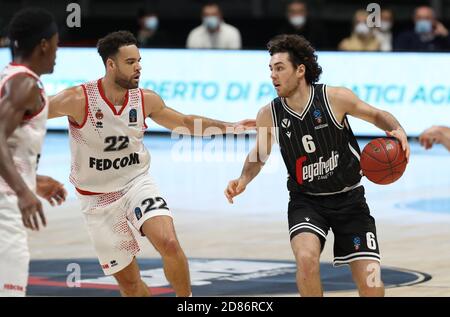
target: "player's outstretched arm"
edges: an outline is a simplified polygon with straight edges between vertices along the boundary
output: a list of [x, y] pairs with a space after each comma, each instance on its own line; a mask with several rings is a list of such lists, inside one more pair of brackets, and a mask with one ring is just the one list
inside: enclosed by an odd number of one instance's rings
[[49, 97], [49, 111], [48, 118], [50, 119], [59, 117], [68, 116], [71, 120], [81, 126], [86, 118], [86, 99], [84, 91], [82, 86], [76, 86], [64, 90], [55, 95]]
[[242, 133], [248, 130], [252, 130], [256, 129], [256, 121], [253, 119], [244, 120], [234, 123], [225, 122], [195, 115], [185, 115], [169, 107], [167, 107], [161, 97], [152, 91], [148, 90], [144, 90], [144, 103], [145, 115], [148, 116], [160, 125], [165, 127], [179, 134], [184, 134], [200, 136], [205, 136], [232, 133]]
[[256, 121], [257, 127], [257, 134], [255, 147], [249, 153], [245, 161], [243, 169], [239, 178], [230, 181], [224, 192], [226, 197], [230, 203], [233, 203], [233, 198], [243, 192], [248, 184], [256, 177], [269, 157], [274, 140], [274, 135], [270, 105], [267, 105], [259, 111]]
[[37, 231], [39, 228], [38, 215], [45, 226], [46, 223], [41, 202], [29, 188], [22, 178], [16, 168], [8, 145], [7, 140], [23, 120], [24, 116], [38, 112], [42, 105], [40, 90], [37, 85], [36, 80], [26, 75], [19, 74], [7, 81], [4, 87], [4, 94], [0, 102], [0, 174], [4, 180], [16, 194], [18, 198], [18, 205], [21, 212], [24, 226]]
[[426, 149], [430, 149], [435, 143], [444, 145], [445, 148], [450, 151], [450, 127], [442, 126], [432, 126], [424, 131], [419, 137], [419, 141], [422, 146]]
[[361, 100], [349, 89], [341, 87], [328, 87], [328, 95], [333, 108], [344, 114], [348, 114], [373, 124], [385, 132], [387, 135], [398, 139], [405, 153], [407, 159], [409, 162], [410, 150], [406, 133], [396, 118], [391, 113], [374, 107]]

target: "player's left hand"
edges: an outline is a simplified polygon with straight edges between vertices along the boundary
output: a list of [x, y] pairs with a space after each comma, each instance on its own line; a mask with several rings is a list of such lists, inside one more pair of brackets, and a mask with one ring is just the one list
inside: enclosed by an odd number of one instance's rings
[[55, 203], [60, 206], [65, 200], [67, 195], [67, 191], [65, 190], [64, 185], [60, 183], [52, 178], [47, 176], [37, 175], [37, 194], [41, 197], [45, 199], [53, 206], [55, 206]]
[[448, 29], [440, 22], [436, 21], [434, 31], [434, 35], [438, 36], [447, 37], [449, 33]]
[[410, 147], [408, 142], [406, 133], [405, 132], [402, 128], [398, 128], [398, 129], [390, 131], [386, 131], [386, 134], [387, 136], [396, 138], [400, 143], [405, 154], [407, 162], [409, 162], [410, 152]]
[[254, 119], [246, 119], [235, 123], [232, 123], [231, 127], [233, 128], [233, 133], [237, 134], [242, 133], [246, 131], [252, 130], [256, 130], [256, 120]]
[[439, 126], [432, 126], [424, 131], [419, 137], [419, 141], [422, 146], [427, 150], [431, 148], [435, 143], [441, 143], [442, 139], [442, 135], [441, 130]]

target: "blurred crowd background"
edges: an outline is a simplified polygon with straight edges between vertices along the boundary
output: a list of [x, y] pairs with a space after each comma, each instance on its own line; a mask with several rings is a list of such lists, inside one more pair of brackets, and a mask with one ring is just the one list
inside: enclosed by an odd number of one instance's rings
[[[294, 33], [303, 35], [319, 50], [376, 51], [450, 51], [450, 0], [384, 0], [376, 2], [381, 6], [381, 24], [377, 27], [368, 27], [366, 6], [375, 1], [333, 0], [290, 1], [286, 0], [222, 0], [214, 1], [192, 0], [83, 0], [76, 1], [24, 0], [0, 0], [0, 46], [8, 46], [7, 27], [9, 20], [16, 11], [25, 6], [39, 6], [51, 10], [60, 24], [60, 46], [94, 46], [99, 38], [112, 31], [124, 29], [134, 32], [143, 47], [156, 48], [265, 49], [266, 42], [274, 35], [281, 33]], [[66, 8], [70, 2], [78, 3], [81, 8], [81, 28], [69, 28], [66, 24], [67, 13]]]

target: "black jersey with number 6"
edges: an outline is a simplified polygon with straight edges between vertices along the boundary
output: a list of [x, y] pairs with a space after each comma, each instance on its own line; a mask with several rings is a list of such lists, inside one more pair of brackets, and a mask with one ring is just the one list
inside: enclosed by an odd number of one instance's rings
[[361, 171], [359, 162], [360, 150], [356, 139], [349, 125], [346, 116], [341, 124], [334, 115], [328, 99], [326, 84], [311, 85], [309, 101], [301, 114], [295, 112], [287, 103], [285, 98], [279, 97], [273, 100], [271, 104], [273, 123], [276, 129], [276, 137], [285, 163], [288, 171], [288, 188], [290, 192], [299, 192], [311, 194], [330, 194], [347, 191], [359, 185], [361, 177]]

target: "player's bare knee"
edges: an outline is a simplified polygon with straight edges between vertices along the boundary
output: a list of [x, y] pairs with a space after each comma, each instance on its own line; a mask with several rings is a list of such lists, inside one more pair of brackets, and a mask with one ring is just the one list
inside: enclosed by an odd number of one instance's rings
[[176, 238], [167, 238], [162, 241], [161, 245], [160, 250], [159, 250], [162, 256], [167, 256], [169, 257], [178, 255], [181, 251], [181, 248]]
[[306, 249], [302, 250], [298, 250], [295, 254], [296, 259], [298, 268], [297, 268], [300, 273], [309, 274], [320, 271], [319, 270], [319, 263], [320, 265], [319, 256], [319, 255], [315, 254], [317, 253], [310, 250]]

